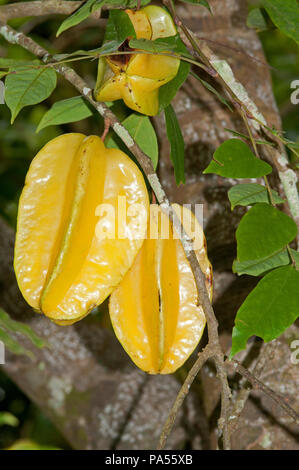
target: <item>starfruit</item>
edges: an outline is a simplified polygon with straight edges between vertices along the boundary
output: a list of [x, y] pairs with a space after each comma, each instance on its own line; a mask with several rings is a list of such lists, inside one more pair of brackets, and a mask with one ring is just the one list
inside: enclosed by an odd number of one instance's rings
[[[14, 264], [18, 284], [25, 299], [33, 308], [43, 313], [55, 322], [61, 324], [70, 324], [82, 318], [103, 301], [119, 283], [133, 262], [146, 234], [147, 214], [149, 206], [147, 189], [141, 172], [132, 160], [120, 150], [106, 148], [98, 136], [87, 136], [77, 133], [71, 133], [55, 138], [42, 148], [31, 163], [19, 204]], [[128, 217], [118, 217], [120, 202], [126, 205]], [[129, 208], [135, 207], [135, 203], [145, 210], [129, 214]]]
[[[185, 255], [181, 242], [170, 224], [168, 233], [164, 234], [163, 224], [167, 226], [168, 218], [159, 208], [155, 213], [151, 212], [150, 226], [147, 237], [132, 266], [120, 284], [112, 294], [110, 298], [109, 310], [113, 328], [120, 342], [135, 364], [141, 369], [152, 374], [167, 374], [172, 373], [182, 365], [193, 351], [198, 343], [203, 333], [206, 322], [202, 306], [198, 302], [198, 294], [194, 278], [188, 261]], [[212, 296], [212, 268], [207, 256], [206, 243], [203, 231], [195, 216], [188, 208], [173, 203], [173, 207], [181, 221], [190, 219], [192, 223], [184, 227], [189, 236], [197, 235], [196, 255], [206, 279], [206, 285], [211, 299]]]
[[[150, 115], [157, 115], [159, 108], [159, 98], [158, 96], [159, 88], [174, 78], [177, 74], [180, 63], [179, 59], [164, 55], [137, 53], [135, 54], [129, 54], [113, 55], [99, 59], [97, 81], [95, 91], [95, 97], [97, 101], [112, 101], [122, 99], [128, 107], [143, 114]], [[165, 37], [173, 36], [177, 33], [176, 28], [169, 13], [162, 8], [157, 6], [150, 5], [138, 11], [126, 10], [127, 13], [133, 25], [137, 39], [142, 38], [152, 40]], [[121, 52], [132, 51], [125, 42], [120, 48]]]

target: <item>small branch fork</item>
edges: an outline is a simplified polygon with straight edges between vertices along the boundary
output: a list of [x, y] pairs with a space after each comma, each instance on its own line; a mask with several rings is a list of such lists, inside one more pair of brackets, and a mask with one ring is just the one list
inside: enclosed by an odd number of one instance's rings
[[[151, 160], [140, 148], [129, 133], [105, 104], [96, 102], [93, 97], [91, 88], [85, 82], [72, 68], [57, 64], [50, 65], [53, 59], [47, 50], [21, 32], [16, 31], [5, 23], [9, 19], [24, 16], [35, 16], [56, 13], [70, 14], [80, 6], [82, 2], [74, 2], [54, 0], [49, 0], [45, 2], [35, 1], [0, 6], [0, 33], [9, 43], [18, 44], [52, 67], [76, 88], [81, 95], [87, 100], [112, 128], [134, 155], [141, 166], [163, 211], [169, 217], [178, 233], [182, 233], [181, 241], [184, 251], [192, 269], [198, 292], [199, 301], [203, 308], [207, 321], [209, 341], [207, 347], [200, 353], [196, 362], [190, 371], [178, 395], [162, 433], [159, 445], [159, 449], [163, 448], [174, 424], [179, 409], [194, 379], [205, 362], [209, 359], [213, 360], [215, 364], [222, 391], [221, 396], [221, 414], [218, 424], [219, 432], [223, 442], [223, 448], [228, 451], [231, 447], [230, 442], [230, 431], [229, 422], [231, 403], [231, 393], [227, 376], [227, 364], [219, 342], [218, 329], [218, 323], [210, 301], [205, 282], [205, 278], [193, 249], [193, 244], [185, 232], [168, 199], [154, 170]], [[238, 372], [243, 375], [244, 369], [238, 364]], [[298, 419], [296, 412], [292, 409], [292, 417]], [[262, 390], [267, 394], [268, 390], [263, 386]], [[252, 374], [248, 372], [248, 381]], [[289, 408], [283, 408], [290, 414]], [[205, 57], [205, 61], [210, 66]]]

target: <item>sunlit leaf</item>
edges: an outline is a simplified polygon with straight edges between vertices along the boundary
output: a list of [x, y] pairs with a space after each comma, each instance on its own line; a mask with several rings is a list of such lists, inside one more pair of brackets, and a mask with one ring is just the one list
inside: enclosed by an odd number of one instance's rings
[[48, 126], [55, 125], [59, 125], [74, 122], [76, 122], [91, 116], [93, 114], [83, 97], [79, 96], [74, 97], [54, 103], [52, 107], [45, 113], [40, 122], [38, 126], [37, 131], [38, 132], [42, 129]]
[[39, 103], [49, 97], [55, 88], [56, 86], [56, 71], [52, 68], [40, 68], [36, 69], [30, 68], [18, 68], [16, 74], [10, 74], [6, 77], [5, 84], [5, 101], [11, 111], [11, 122], [12, 124], [23, 107]]
[[[158, 144], [156, 134], [154, 129], [149, 118], [146, 116], [139, 114], [134, 113], [122, 121], [122, 125], [127, 129], [133, 138], [143, 151], [147, 155], [151, 158], [154, 168], [158, 167], [157, 166], [158, 160]], [[115, 138], [111, 137], [107, 139], [106, 146], [109, 148], [119, 148], [119, 147]]]

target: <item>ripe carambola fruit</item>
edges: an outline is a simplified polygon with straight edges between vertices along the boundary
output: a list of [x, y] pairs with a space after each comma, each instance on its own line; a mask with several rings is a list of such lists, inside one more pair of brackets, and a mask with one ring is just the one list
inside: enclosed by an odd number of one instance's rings
[[[168, 217], [158, 208], [156, 213], [151, 213], [150, 236], [149, 232], [147, 237], [131, 268], [111, 296], [109, 308], [111, 319], [115, 333], [124, 348], [136, 365], [141, 369], [152, 374], [167, 374], [172, 373], [184, 363], [199, 342], [205, 327], [206, 322], [202, 306], [198, 304], [198, 296], [195, 281], [188, 261], [186, 257], [180, 240], [173, 238], [173, 230], [170, 225], [170, 235], [167, 239], [167, 231], [163, 236], [163, 223], [167, 228]], [[191, 221], [192, 231], [184, 224], [185, 229], [189, 236], [196, 232], [196, 254], [202, 270], [206, 278], [206, 285], [211, 299], [212, 293], [212, 268], [207, 256], [205, 238], [202, 229], [194, 215], [186, 208], [174, 204], [173, 207], [181, 221], [188, 220], [188, 214]], [[156, 238], [152, 237], [156, 232]]]
[[[113, 101], [122, 99], [128, 107], [143, 114], [150, 115], [157, 115], [159, 108], [159, 100], [158, 93], [161, 86], [167, 83], [176, 76], [180, 65], [180, 60], [172, 57], [154, 54], [127, 54], [113, 55], [99, 59], [97, 82], [95, 90], [95, 97], [97, 101]], [[167, 11], [157, 6], [151, 5], [137, 11], [126, 10], [135, 30], [137, 40], [142, 38], [150, 40], [154, 40], [158, 38], [173, 36], [177, 33], [176, 28], [171, 17]], [[120, 52], [132, 51], [125, 42], [121, 47]]]
[[[42, 148], [31, 163], [19, 204], [14, 265], [18, 283], [23, 296], [32, 307], [40, 311], [59, 324], [69, 324], [79, 320], [104, 300], [119, 283], [131, 265], [143, 242], [142, 237], [146, 235], [147, 213], [149, 205], [147, 189], [142, 175], [135, 163], [120, 150], [106, 148], [99, 137], [72, 133], [55, 138]], [[145, 213], [125, 218], [115, 229], [117, 237], [113, 237], [113, 213], [111, 219], [103, 215], [107, 209], [117, 214], [119, 195], [126, 198], [127, 211], [132, 204], [141, 204]], [[139, 239], [129, 239], [128, 232], [137, 229], [143, 234]], [[127, 234], [122, 238], [117, 236], [119, 227], [122, 234]], [[105, 238], [104, 231], [108, 230], [111, 238]], [[101, 226], [101, 221], [106, 220], [106, 228]]]

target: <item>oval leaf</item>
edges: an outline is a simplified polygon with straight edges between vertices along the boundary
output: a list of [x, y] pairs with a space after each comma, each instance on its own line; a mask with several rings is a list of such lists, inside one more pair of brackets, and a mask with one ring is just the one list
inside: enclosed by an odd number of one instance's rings
[[257, 260], [268, 256], [282, 249], [296, 237], [297, 231], [297, 227], [293, 219], [277, 209], [267, 204], [259, 203], [254, 206], [245, 214], [240, 223], [236, 232], [237, 244], [237, 255], [238, 261]]
[[[231, 205], [232, 211], [237, 205], [246, 206], [251, 205], [259, 202], [266, 203], [270, 203], [269, 197], [268, 193], [267, 188], [259, 184], [253, 183], [247, 184], [238, 184], [234, 186], [228, 191], [228, 195]], [[272, 190], [272, 195], [275, 203], [278, 204], [282, 203], [285, 201], [279, 197], [276, 191]]]
[[122, 10], [110, 10], [109, 14], [109, 18], [107, 24], [105, 33], [104, 42], [105, 43], [108, 41], [116, 41], [120, 44], [128, 38], [136, 38], [135, 30], [131, 21], [128, 15]]
[[79, 121], [88, 117], [92, 116], [92, 111], [90, 110], [83, 97], [79, 96], [57, 102], [45, 113], [40, 122], [38, 126], [37, 131], [38, 132], [42, 129], [48, 126], [55, 125], [59, 125]]
[[251, 260], [240, 262], [239, 263], [236, 259], [233, 264], [233, 272], [237, 273], [240, 275], [244, 274], [248, 274], [254, 276], [258, 276], [264, 273], [277, 267], [290, 264], [290, 257], [288, 253], [287, 249], [283, 249], [264, 258], [256, 260]]
[[[156, 169], [158, 161], [158, 144], [156, 134], [150, 120], [147, 116], [142, 115], [133, 113], [128, 117], [122, 121], [122, 125], [126, 128], [145, 154], [151, 158], [154, 168]], [[119, 146], [114, 138], [110, 137], [111, 138], [107, 139], [106, 146], [109, 148], [119, 148]]]
[[179, 186], [180, 182], [185, 183], [184, 160], [184, 141], [180, 127], [174, 110], [170, 104], [164, 109], [165, 117], [166, 127], [168, 139], [170, 143], [171, 149], [171, 158], [174, 168], [176, 183]]
[[232, 339], [232, 349], [230, 355], [231, 358], [238, 352], [246, 348], [247, 340], [254, 335], [261, 337], [267, 342], [279, 337], [297, 319], [299, 310], [299, 272], [292, 266], [287, 266], [276, 269], [265, 276], [248, 296], [238, 311], [235, 322]]
[[275, 25], [285, 34], [294, 40], [299, 44], [299, 8], [297, 0], [264, 0], [264, 5], [268, 14]]
[[89, 0], [85, 3], [77, 10], [70, 16], [64, 20], [57, 31], [56, 36], [57, 37], [63, 32], [72, 27], [80, 23], [89, 17], [90, 14], [98, 9], [104, 4], [106, 3], [105, 0], [101, 1], [97, 0]]
[[233, 178], [258, 178], [271, 173], [272, 167], [267, 163], [259, 159], [253, 154], [248, 146], [242, 141], [238, 139], [229, 139], [219, 146], [215, 152], [212, 160], [208, 167], [204, 170], [204, 174], [214, 173], [224, 177]]
[[52, 68], [44, 68], [46, 67], [33, 69], [23, 68], [16, 69], [17, 73], [8, 75], [5, 82], [5, 101], [11, 111], [11, 122], [12, 124], [23, 107], [36, 104], [48, 98], [56, 87], [56, 71]]

